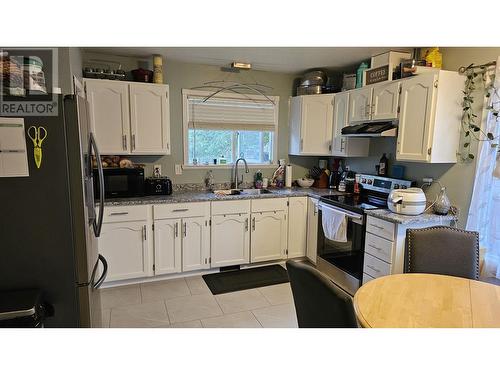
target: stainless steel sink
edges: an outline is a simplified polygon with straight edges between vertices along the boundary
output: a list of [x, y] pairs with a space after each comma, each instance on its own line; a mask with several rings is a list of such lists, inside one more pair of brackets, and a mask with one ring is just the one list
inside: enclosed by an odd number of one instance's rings
[[268, 194], [272, 194], [273, 192], [267, 189], [241, 189], [240, 191], [242, 195], [255, 195]]

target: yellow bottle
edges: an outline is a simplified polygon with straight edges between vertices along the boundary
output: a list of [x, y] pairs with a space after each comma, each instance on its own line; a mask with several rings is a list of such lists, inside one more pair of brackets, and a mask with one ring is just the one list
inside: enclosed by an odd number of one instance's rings
[[428, 66], [436, 68], [442, 68], [442, 53], [440, 52], [438, 47], [437, 47], [429, 49], [426, 53], [425, 58], [427, 65]]

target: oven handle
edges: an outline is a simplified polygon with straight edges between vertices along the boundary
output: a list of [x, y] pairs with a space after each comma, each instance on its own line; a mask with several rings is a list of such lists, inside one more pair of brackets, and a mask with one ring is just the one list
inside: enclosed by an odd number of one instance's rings
[[348, 217], [352, 219], [361, 220], [359, 221], [363, 220], [363, 215], [355, 214], [351, 212], [340, 208], [329, 206], [323, 204], [319, 204], [318, 207], [318, 208], [323, 210], [324, 209], [334, 211], [345, 214]]

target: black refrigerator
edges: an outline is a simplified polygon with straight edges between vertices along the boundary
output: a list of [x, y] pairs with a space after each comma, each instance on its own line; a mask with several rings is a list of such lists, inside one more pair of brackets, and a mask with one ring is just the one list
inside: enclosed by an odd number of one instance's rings
[[[99, 153], [89, 126], [87, 102], [83, 90], [76, 89], [76, 94], [70, 96], [54, 95], [58, 111], [56, 116], [24, 116], [20, 113], [12, 113], [7, 116], [0, 116], [0, 124], [10, 122], [5, 118], [23, 118], [24, 124], [29, 177], [0, 177], [0, 290], [16, 290], [36, 288], [42, 291], [44, 301], [53, 307], [53, 316], [47, 317], [44, 323], [44, 327], [101, 327], [101, 306], [99, 288], [106, 276], [107, 267], [106, 260], [98, 254], [97, 241], [102, 223], [102, 210], [96, 215], [92, 176], [92, 155], [94, 157], [102, 174]], [[47, 133], [41, 145], [41, 160], [36, 161], [35, 145], [27, 130], [42, 127]], [[103, 205], [104, 192], [102, 188], [96, 198]], [[36, 101], [37, 97], [25, 97], [17, 100]]]

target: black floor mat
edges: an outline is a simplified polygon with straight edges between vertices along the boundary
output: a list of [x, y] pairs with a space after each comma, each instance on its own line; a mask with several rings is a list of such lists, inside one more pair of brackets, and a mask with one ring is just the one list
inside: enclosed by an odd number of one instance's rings
[[202, 277], [214, 295], [272, 285], [289, 282], [286, 269], [279, 265], [271, 265], [260, 267], [250, 268], [242, 270], [220, 272], [218, 273], [203, 275]]

